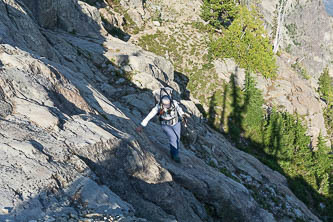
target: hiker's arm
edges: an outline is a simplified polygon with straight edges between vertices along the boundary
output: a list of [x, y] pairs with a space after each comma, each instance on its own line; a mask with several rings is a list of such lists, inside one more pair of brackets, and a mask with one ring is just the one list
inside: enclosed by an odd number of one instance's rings
[[181, 107], [179, 105], [177, 101], [174, 101], [175, 106], [180, 117], [183, 117], [185, 114]]
[[176, 108], [182, 122], [183, 121], [185, 124], [186, 127], [187, 121], [188, 116], [187, 116], [179, 105], [177, 101], [175, 104], [175, 106]]
[[158, 104], [150, 111], [150, 112], [145, 118], [143, 121], [142, 119], [141, 126], [146, 127], [148, 123], [158, 112], [159, 107]]

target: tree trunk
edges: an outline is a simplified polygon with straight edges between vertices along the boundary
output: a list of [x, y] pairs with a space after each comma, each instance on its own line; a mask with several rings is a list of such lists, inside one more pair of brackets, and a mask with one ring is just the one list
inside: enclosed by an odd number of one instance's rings
[[277, 25], [275, 37], [274, 41], [274, 45], [273, 50], [274, 54], [276, 54], [279, 48], [281, 38], [282, 34], [282, 29], [284, 21], [285, 13], [285, 7], [288, 0], [281, 0], [280, 3], [278, 12]]

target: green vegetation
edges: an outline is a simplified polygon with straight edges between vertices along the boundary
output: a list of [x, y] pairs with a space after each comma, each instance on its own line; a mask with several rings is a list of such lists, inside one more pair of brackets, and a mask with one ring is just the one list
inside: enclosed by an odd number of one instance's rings
[[242, 67], [252, 72], [259, 73], [266, 77], [272, 77], [276, 75], [276, 63], [272, 49], [272, 46], [265, 30], [258, 11], [254, 7], [250, 10], [243, 6], [238, 6], [239, 12], [232, 23], [225, 32], [223, 36], [212, 41], [210, 50], [211, 54], [218, 58], [234, 58], [237, 63]]
[[129, 33], [136, 34], [140, 32], [140, 29], [132, 19], [128, 13], [126, 12], [128, 11], [124, 12], [123, 13], [125, 20], [124, 30]]
[[294, 23], [290, 23], [292, 24], [286, 24], [285, 26], [287, 30], [287, 33], [292, 40], [294, 45], [297, 46], [301, 46], [301, 42], [297, 41], [299, 40], [297, 36], [297, 25]]
[[245, 80], [244, 101], [244, 113], [243, 128], [245, 132], [246, 132], [244, 136], [248, 138], [257, 143], [260, 143], [262, 139], [263, 124], [264, 114], [264, 110], [262, 109], [264, 102], [260, 89], [259, 91], [255, 86], [256, 84], [254, 78], [247, 71]]
[[[187, 87], [195, 98], [199, 99], [201, 104], [209, 104], [209, 97], [219, 88], [222, 93], [222, 87], [217, 81], [202, 81], [209, 79], [209, 80], [218, 78], [213, 65], [208, 59], [208, 55], [205, 51], [208, 46], [208, 38], [206, 36], [206, 32], [210, 32], [211, 28], [201, 23], [188, 23], [183, 27], [177, 27], [173, 29], [174, 33], [172, 36], [158, 30], [155, 34], [145, 35], [139, 39], [139, 45], [146, 50], [153, 52], [158, 55], [168, 58], [174, 65], [176, 72], [185, 74], [189, 77], [189, 81]], [[197, 28], [197, 32], [205, 34], [205, 35], [194, 37], [191, 35], [193, 27]]]
[[267, 77], [272, 77], [276, 75], [276, 63], [272, 49], [272, 46], [263, 25], [259, 11], [258, 11], [254, 5], [250, 10], [245, 6], [235, 4], [238, 1], [228, 0], [223, 1], [217, 0], [204, 0], [201, 17], [211, 25], [214, 29], [222, 29], [224, 35], [214, 38], [210, 45], [210, 54], [215, 57], [220, 58], [234, 58], [237, 63], [242, 67], [252, 72], [258, 72]]
[[332, 190], [332, 185], [329, 181], [332, 168], [331, 163], [332, 165], [332, 160], [329, 158], [328, 153], [332, 150], [328, 147], [327, 147], [325, 139], [320, 134], [318, 139], [317, 150], [313, 155], [313, 159], [312, 166], [316, 176], [316, 186], [320, 193], [324, 194], [324, 195], [333, 197], [333, 195], [330, 190], [331, 188]]
[[155, 10], [153, 14], [151, 19], [153, 20], [151, 21], [156, 21], [160, 22], [161, 25], [163, 21], [161, 16], [161, 12], [157, 10]]
[[223, 0], [225, 1], [217, 0], [204, 0], [202, 7], [202, 11], [201, 16], [205, 21], [209, 22], [210, 25], [218, 29], [229, 26], [235, 18], [238, 13], [238, 6], [237, 8], [234, 2], [236, 1], [232, 0]]
[[333, 143], [333, 79], [329, 76], [329, 72], [328, 68], [325, 68], [319, 79], [319, 89], [318, 89], [321, 99], [324, 100], [327, 106], [325, 110], [324, 111], [324, 115], [326, 128], [330, 137], [331, 143]]
[[[317, 149], [310, 149], [310, 137], [306, 135], [306, 129], [299, 117], [273, 109], [270, 114], [265, 116], [262, 107], [264, 101], [260, 91], [256, 89], [254, 79], [247, 72], [244, 91], [236, 87], [233, 75], [229, 84], [220, 83], [222, 89], [217, 89], [211, 94], [207, 116], [209, 123], [216, 129], [226, 134], [240, 148], [254, 155], [266, 164], [285, 175], [288, 179], [290, 187], [299, 198], [323, 215], [329, 215], [333, 206], [329, 204], [332, 200], [332, 177], [330, 173], [332, 169], [332, 161], [328, 157], [329, 148], [324, 144], [324, 140], [320, 135]], [[217, 58], [233, 58], [242, 67], [252, 72], [260, 72], [266, 77], [274, 76], [276, 72], [276, 66], [271, 45], [260, 20], [260, 16], [255, 9], [249, 10], [242, 6], [238, 6], [238, 14], [228, 21], [232, 23], [227, 26], [223, 23], [218, 24], [217, 16], [205, 16], [204, 20], [213, 19], [208, 23], [215, 28], [222, 28], [224, 36], [215, 38], [210, 45], [210, 54]], [[304, 68], [297, 64], [293, 68], [298, 71], [303, 78], [309, 79], [309, 76]], [[296, 25], [287, 26], [291, 35], [296, 35]], [[327, 87], [322, 87], [323, 95], [329, 95]], [[322, 202], [327, 206], [323, 211], [318, 205]], [[207, 10], [202, 13], [207, 15]], [[197, 77], [199, 81], [203, 78]]]
[[298, 62], [297, 62], [293, 64], [290, 66], [305, 79], [308, 80], [312, 77], [307, 73], [307, 72], [305, 68]]
[[213, 32], [213, 30], [212, 26], [203, 24], [202, 22], [192, 22], [194, 23], [190, 23], [194, 28], [204, 33], [204, 32], [208, 33]]
[[[225, 10], [220, 14], [214, 12], [217, 1], [204, 0], [202, 16], [210, 24], [206, 25], [199, 23], [189, 23], [182, 27], [173, 27], [172, 35], [159, 31], [154, 34], [142, 36], [138, 44], [145, 49], [167, 58], [173, 63], [177, 72], [185, 74], [189, 79], [187, 87], [190, 91], [192, 96], [197, 99], [204, 108], [203, 112], [211, 126], [223, 133], [241, 149], [254, 155], [264, 163], [286, 176], [290, 187], [298, 197], [321, 215], [332, 216], [333, 209], [332, 184], [332, 160], [328, 158], [329, 149], [320, 135], [317, 148], [311, 147], [310, 137], [306, 135], [306, 128], [299, 116], [279, 111], [275, 108], [267, 112], [263, 108], [264, 101], [261, 92], [255, 87], [256, 83], [250, 72], [260, 73], [266, 77], [276, 76], [276, 65], [270, 42], [260, 20], [261, 16], [254, 7], [250, 10], [240, 5], [232, 5], [236, 8], [225, 7], [217, 10]], [[248, 70], [243, 91], [236, 86], [235, 79], [237, 73], [233, 74], [229, 83], [220, 81], [215, 71], [211, 58], [234, 58], [237, 63]], [[294, 67], [304, 78], [308, 78], [306, 71], [299, 66]], [[195, 35], [191, 36], [186, 32], [188, 28], [196, 28], [199, 36]], [[326, 88], [323, 85], [320, 89], [323, 96], [328, 95]], [[333, 127], [333, 111], [327, 110], [331, 112], [330, 123]], [[324, 203], [327, 208], [320, 209], [320, 203]], [[224, 169], [220, 169], [222, 173], [228, 174]], [[204, 51], [210, 46], [209, 53]], [[235, 1], [225, 1], [231, 4]], [[212, 161], [211, 166], [216, 167]], [[287, 48], [291, 49], [291, 45]]]
[[287, 44], [289, 45], [285, 48], [285, 50], [287, 53], [291, 53], [291, 49], [292, 45], [291, 44]]
[[333, 145], [333, 107], [332, 103], [328, 105], [324, 111], [324, 115], [325, 123], [328, 135], [330, 136], [330, 140]]
[[293, 23], [291, 24], [286, 24], [285, 26], [287, 30], [289, 35], [291, 36], [295, 36], [297, 33], [297, 25]]
[[[333, 208], [332, 202], [333, 198], [332, 189], [332, 167], [333, 161], [329, 157], [330, 148], [326, 144], [324, 138], [320, 135], [318, 139], [318, 143], [316, 148], [311, 147], [310, 137], [306, 135], [306, 128], [299, 117], [285, 112], [280, 112], [275, 109], [271, 110], [265, 118], [262, 107], [263, 98], [259, 90], [255, 88], [255, 80], [247, 73], [244, 91], [240, 91], [232, 81], [229, 85], [233, 88], [227, 90], [222, 101], [230, 103], [224, 106], [222, 113], [228, 117], [223, 119], [227, 122], [228, 128], [224, 128], [223, 132], [233, 140], [238, 147], [252, 154], [269, 166], [283, 174], [288, 178], [289, 186], [300, 199], [313, 208], [322, 215], [328, 215], [332, 216]], [[221, 128], [212, 116], [216, 115], [216, 109], [210, 106], [209, 118], [212, 125], [219, 131]], [[219, 104], [215, 94], [212, 98], [211, 106], [216, 106]], [[327, 207], [323, 210], [318, 205], [323, 202]]]
[[321, 98], [323, 98], [325, 100], [326, 104], [332, 104], [333, 102], [333, 81], [331, 77], [329, 76], [329, 72], [328, 68], [325, 68], [319, 79], [319, 91]]
[[[128, 13], [128, 12], [121, 7], [120, 0], [106, 0], [107, 4], [111, 6], [114, 10], [116, 12], [123, 15], [125, 20], [124, 29], [125, 32], [132, 34], [136, 34], [140, 32], [140, 29], [133, 20]], [[113, 34], [113, 32], [117, 32], [115, 33], [118, 34], [123, 31], [122, 30], [114, 28], [114, 30], [112, 30], [110, 34]], [[124, 35], [124, 33], [120, 33], [121, 34], [119, 35]], [[105, 22], [105, 19], [104, 20]]]
[[145, 35], [141, 37], [139, 41], [139, 45], [143, 48], [156, 54], [161, 56], [166, 57], [169, 55], [171, 55], [170, 59], [173, 64], [177, 70], [182, 69], [183, 61], [183, 57], [181, 52], [185, 51], [185, 49], [182, 49], [182, 44], [178, 42], [176, 38], [174, 36], [170, 35], [170, 36], [158, 30], [155, 34]]
[[233, 176], [231, 172], [226, 168], [221, 168], [218, 170], [226, 176], [234, 180], [235, 182], [236, 180], [239, 184], [241, 182], [237, 177]]

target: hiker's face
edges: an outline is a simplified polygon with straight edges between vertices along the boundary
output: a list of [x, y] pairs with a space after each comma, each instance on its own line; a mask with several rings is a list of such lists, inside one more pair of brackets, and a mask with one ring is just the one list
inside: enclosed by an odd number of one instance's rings
[[167, 109], [170, 108], [170, 101], [169, 103], [165, 103], [161, 104], [164, 106], [162, 107]]

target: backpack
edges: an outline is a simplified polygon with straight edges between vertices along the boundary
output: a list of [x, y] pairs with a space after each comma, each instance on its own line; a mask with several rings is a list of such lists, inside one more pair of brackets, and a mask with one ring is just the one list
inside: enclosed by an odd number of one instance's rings
[[157, 89], [153, 91], [153, 93], [155, 101], [155, 105], [160, 103], [161, 100], [163, 96], [168, 96], [170, 98], [171, 102], [172, 103], [173, 103], [172, 96], [173, 89], [169, 87], [162, 87], [164, 88]]
[[163, 123], [168, 125], [173, 122], [163, 120], [164, 113], [160, 103], [162, 99], [164, 96], [168, 96], [171, 102], [171, 106], [170, 111], [175, 113], [175, 118], [172, 120], [178, 122], [179, 118], [179, 114], [175, 106], [173, 101], [172, 96], [173, 89], [169, 87], [164, 87], [153, 91], [153, 93], [155, 101], [155, 105], [158, 104], [159, 104], [159, 109], [158, 114], [160, 122], [164, 122]]

